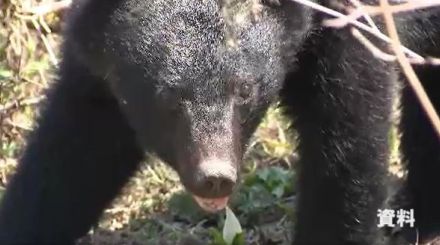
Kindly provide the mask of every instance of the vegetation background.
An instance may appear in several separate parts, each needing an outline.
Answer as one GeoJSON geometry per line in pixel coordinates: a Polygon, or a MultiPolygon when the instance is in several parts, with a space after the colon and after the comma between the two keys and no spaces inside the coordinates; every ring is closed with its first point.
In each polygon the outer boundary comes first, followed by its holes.
{"type": "MultiPolygon", "coordinates": [[[[66,10],[61,4],[67,0],[0,0],[0,197],[15,170],[16,164],[25,143],[26,136],[34,126],[34,119],[38,114],[38,107],[44,98],[44,92],[56,78],[56,67],[60,57],[58,49],[62,40],[63,20],[66,10]]],[[[151,157],[140,169],[123,190],[119,198],[105,211],[100,223],[79,243],[87,244],[222,244],[221,231],[224,221],[224,214],[210,215],[204,214],[183,190],[175,173],[161,162],[151,157]]],[[[291,219],[294,215],[295,188],[293,184],[295,177],[294,167],[297,158],[295,152],[295,133],[287,133],[288,124],[281,116],[275,105],[268,113],[251,142],[250,150],[246,155],[242,185],[234,196],[231,206],[243,227],[246,244],[291,244],[291,219]]],[[[397,135],[394,131],[391,135],[394,148],[392,162],[397,162],[397,135]]]]}

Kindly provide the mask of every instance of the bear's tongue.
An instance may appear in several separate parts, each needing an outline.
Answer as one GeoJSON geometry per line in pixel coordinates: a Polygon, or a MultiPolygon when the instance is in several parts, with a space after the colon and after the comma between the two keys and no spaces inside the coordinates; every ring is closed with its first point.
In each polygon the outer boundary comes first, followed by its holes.
{"type": "Polygon", "coordinates": [[[194,198],[198,204],[201,208],[208,212],[213,212],[211,213],[217,212],[224,209],[228,203],[229,197],[215,198],[204,198],[193,195],[194,198]]]}

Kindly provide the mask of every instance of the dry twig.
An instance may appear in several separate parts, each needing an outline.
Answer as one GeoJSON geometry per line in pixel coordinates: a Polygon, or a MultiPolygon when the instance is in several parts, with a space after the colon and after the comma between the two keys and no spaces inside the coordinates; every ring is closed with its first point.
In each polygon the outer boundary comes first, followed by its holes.
{"type": "MultiPolygon", "coordinates": [[[[323,6],[309,0],[290,0],[299,3],[331,16],[343,19],[344,20],[356,27],[369,33],[388,43],[391,43],[391,39],[386,35],[372,27],[358,21],[349,18],[345,15],[339,12],[329,8],[323,6]]],[[[412,58],[417,60],[418,62],[422,63],[426,62],[424,58],[415,52],[411,50],[406,47],[402,46],[403,51],[407,54],[412,58]]]]}
{"type": "Polygon", "coordinates": [[[401,43],[399,38],[392,11],[390,6],[387,0],[380,0],[380,6],[383,12],[386,27],[390,37],[392,41],[391,44],[394,52],[405,76],[406,76],[409,83],[412,88],[417,96],[434,128],[440,138],[440,120],[437,113],[428,96],[424,90],[414,70],[409,62],[406,57],[401,47],[401,43]]]}
{"type": "MultiPolygon", "coordinates": [[[[348,16],[308,0],[291,0],[332,16],[337,17],[338,20],[346,24],[351,24],[360,29],[370,33],[392,45],[393,50],[405,76],[407,77],[409,83],[423,107],[437,134],[440,139],[440,120],[438,115],[422,86],[405,53],[409,55],[411,61],[420,64],[437,63],[438,59],[432,58],[426,59],[401,44],[395,24],[394,20],[393,13],[400,11],[406,10],[408,7],[403,8],[398,5],[393,6],[389,5],[388,0],[381,0],[381,6],[374,8],[379,10],[384,14],[386,27],[390,37],[387,36],[373,27],[369,26],[357,21],[357,18],[365,15],[366,13],[362,12],[362,9],[354,12],[353,16],[348,16]]],[[[372,51],[375,56],[384,58],[386,60],[391,59],[390,55],[383,52],[372,44],[359,32],[353,31],[355,37],[359,39],[368,49],[372,51]]],[[[422,2],[418,1],[412,1],[408,3],[417,9],[440,5],[440,0],[426,0],[422,2]]],[[[340,27],[334,22],[327,22],[323,23],[335,27],[340,27]]]]}

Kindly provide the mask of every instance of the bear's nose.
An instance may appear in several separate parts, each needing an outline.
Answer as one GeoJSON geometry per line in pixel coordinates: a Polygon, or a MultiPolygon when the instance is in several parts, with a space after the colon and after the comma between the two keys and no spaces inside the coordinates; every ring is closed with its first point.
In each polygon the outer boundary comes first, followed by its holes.
{"type": "Polygon", "coordinates": [[[223,176],[207,176],[202,184],[203,192],[209,193],[214,196],[216,197],[220,197],[227,196],[231,193],[235,184],[236,183],[234,179],[229,177],[223,176]]]}
{"type": "Polygon", "coordinates": [[[199,167],[199,174],[197,183],[195,183],[198,189],[196,194],[202,197],[209,198],[215,198],[229,196],[232,192],[237,180],[237,171],[232,162],[216,160],[202,163],[199,167]]]}

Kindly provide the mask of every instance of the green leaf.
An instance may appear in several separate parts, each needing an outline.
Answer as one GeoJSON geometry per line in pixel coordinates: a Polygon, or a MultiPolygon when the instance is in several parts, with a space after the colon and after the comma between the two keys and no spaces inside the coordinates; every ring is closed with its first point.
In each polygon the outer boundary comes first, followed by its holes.
{"type": "Polygon", "coordinates": [[[245,245],[245,241],[244,234],[242,233],[238,234],[237,234],[234,239],[232,245],[245,245]]]}
{"type": "Polygon", "coordinates": [[[263,181],[267,181],[269,176],[269,170],[270,169],[267,168],[263,169],[257,172],[257,174],[255,175],[259,176],[257,177],[263,181]]]}
{"type": "Polygon", "coordinates": [[[223,229],[223,238],[225,242],[229,245],[232,245],[236,236],[242,233],[242,229],[240,224],[237,218],[230,208],[226,206],[226,217],[223,229]]]}
{"type": "Polygon", "coordinates": [[[227,244],[226,244],[222,236],[221,232],[214,228],[210,228],[209,230],[209,234],[211,235],[213,241],[212,241],[211,245],[229,245],[227,244]]]}
{"type": "Polygon", "coordinates": [[[272,189],[271,193],[277,197],[277,198],[281,198],[284,194],[285,190],[284,192],[285,189],[283,185],[277,185],[276,187],[272,189]]]}

